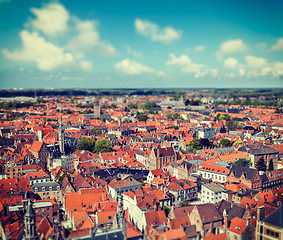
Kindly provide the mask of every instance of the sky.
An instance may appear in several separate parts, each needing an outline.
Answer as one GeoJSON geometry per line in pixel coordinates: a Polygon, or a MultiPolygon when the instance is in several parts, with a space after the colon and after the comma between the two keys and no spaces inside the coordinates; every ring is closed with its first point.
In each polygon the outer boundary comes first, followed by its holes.
{"type": "Polygon", "coordinates": [[[0,88],[194,88],[283,88],[283,0],[269,1],[241,1],[216,1],[206,0],[192,1],[157,1],[138,0],[118,1],[85,1],[63,0],[59,1],[21,0],[0,0],[0,88]]]}

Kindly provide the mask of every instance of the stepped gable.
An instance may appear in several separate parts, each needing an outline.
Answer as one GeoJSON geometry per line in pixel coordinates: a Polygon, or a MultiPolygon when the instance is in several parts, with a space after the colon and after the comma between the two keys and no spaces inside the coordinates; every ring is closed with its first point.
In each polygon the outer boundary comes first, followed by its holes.
{"type": "Polygon", "coordinates": [[[255,169],[244,167],[232,165],[231,170],[230,168],[230,173],[229,175],[233,172],[236,178],[240,178],[243,173],[244,173],[247,180],[252,180],[254,176],[255,172],[256,174],[256,169],[255,169]]]}

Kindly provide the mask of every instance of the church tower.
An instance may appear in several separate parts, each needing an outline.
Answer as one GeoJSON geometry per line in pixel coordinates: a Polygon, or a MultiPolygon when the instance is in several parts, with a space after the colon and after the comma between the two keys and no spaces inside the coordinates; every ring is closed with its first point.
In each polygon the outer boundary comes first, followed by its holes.
{"type": "Polygon", "coordinates": [[[94,108],[94,118],[100,118],[100,106],[98,104],[97,98],[95,101],[94,108]]]}
{"type": "Polygon", "coordinates": [[[62,122],[62,116],[60,115],[59,127],[58,131],[59,145],[60,151],[62,155],[65,155],[64,146],[64,132],[62,122]]]}
{"type": "Polygon", "coordinates": [[[35,215],[32,208],[30,201],[28,203],[24,217],[25,228],[24,231],[25,231],[23,240],[37,240],[38,238],[38,236],[36,232],[35,219],[35,215]]]}

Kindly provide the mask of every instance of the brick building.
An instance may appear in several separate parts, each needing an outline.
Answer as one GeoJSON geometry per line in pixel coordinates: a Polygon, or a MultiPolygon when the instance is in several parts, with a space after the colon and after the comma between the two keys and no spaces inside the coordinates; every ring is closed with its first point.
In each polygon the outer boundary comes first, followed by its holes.
{"type": "Polygon", "coordinates": [[[229,173],[227,177],[227,182],[230,183],[235,182],[242,183],[249,188],[261,191],[262,189],[262,179],[260,175],[258,170],[256,169],[251,168],[243,167],[232,165],[232,166],[229,173]]]}
{"type": "Polygon", "coordinates": [[[162,168],[167,164],[173,161],[176,161],[177,159],[177,155],[173,147],[163,148],[159,147],[152,149],[152,150],[149,157],[149,170],[153,170],[162,168]]]}

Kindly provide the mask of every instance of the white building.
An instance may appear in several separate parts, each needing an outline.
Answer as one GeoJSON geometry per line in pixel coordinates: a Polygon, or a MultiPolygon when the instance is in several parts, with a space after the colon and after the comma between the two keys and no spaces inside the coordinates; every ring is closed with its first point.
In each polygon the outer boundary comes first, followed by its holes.
{"type": "Polygon", "coordinates": [[[208,184],[203,184],[201,187],[201,203],[211,203],[215,204],[221,201],[222,201],[222,194],[225,190],[225,188],[215,183],[206,183],[208,184]]]}
{"type": "Polygon", "coordinates": [[[71,154],[73,155],[61,156],[61,158],[53,159],[53,168],[56,168],[58,166],[62,167],[62,168],[67,170],[68,171],[72,171],[77,168],[77,166],[79,162],[77,160],[77,156],[75,154],[71,154]]]}
{"type": "Polygon", "coordinates": [[[225,183],[226,181],[226,179],[229,173],[229,171],[226,167],[212,164],[206,164],[204,165],[199,167],[198,172],[202,177],[202,178],[209,179],[216,182],[225,183]]]}

